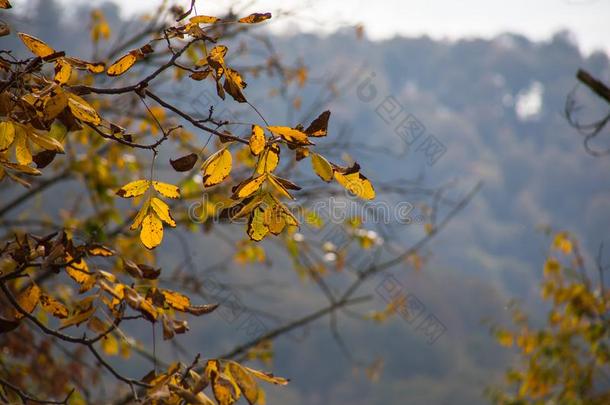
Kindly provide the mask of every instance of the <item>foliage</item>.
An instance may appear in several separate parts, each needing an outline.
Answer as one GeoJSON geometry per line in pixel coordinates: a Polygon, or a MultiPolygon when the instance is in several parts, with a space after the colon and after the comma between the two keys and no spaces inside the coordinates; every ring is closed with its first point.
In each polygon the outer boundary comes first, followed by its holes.
{"type": "Polygon", "coordinates": [[[493,327],[493,334],[502,346],[516,348],[519,365],[506,371],[507,388],[490,390],[490,397],[498,404],[605,404],[610,401],[610,392],[607,379],[610,368],[610,356],[608,318],[610,307],[610,293],[604,289],[603,278],[604,269],[599,256],[596,270],[600,277],[599,282],[593,282],[588,275],[577,241],[566,232],[559,232],[554,235],[549,254],[544,264],[540,292],[543,299],[550,307],[543,325],[535,327],[519,307],[513,306],[512,315],[516,329],[512,330],[499,327],[493,327]]]}

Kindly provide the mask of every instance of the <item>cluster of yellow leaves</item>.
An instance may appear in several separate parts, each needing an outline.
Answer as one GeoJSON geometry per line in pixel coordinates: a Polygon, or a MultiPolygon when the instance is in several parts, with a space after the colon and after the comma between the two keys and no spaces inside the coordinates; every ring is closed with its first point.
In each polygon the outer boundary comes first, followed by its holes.
{"type": "Polygon", "coordinates": [[[522,365],[507,372],[507,381],[516,387],[515,392],[494,392],[494,401],[501,404],[512,403],[581,403],[602,404],[607,402],[608,393],[598,389],[598,383],[606,379],[592,370],[591,363],[599,370],[610,367],[610,349],[606,343],[609,337],[609,332],[606,319],[610,305],[610,296],[602,290],[596,290],[584,274],[582,268],[577,271],[572,266],[578,267],[582,266],[574,239],[566,231],[554,234],[551,246],[552,250],[544,265],[541,292],[543,299],[551,303],[547,318],[547,324],[537,329],[530,326],[524,313],[517,308],[513,308],[513,321],[519,328],[515,331],[495,327],[493,334],[501,346],[518,348],[522,365]],[[560,257],[553,256],[555,252],[562,253],[560,257]]]}
{"type": "Polygon", "coordinates": [[[135,230],[141,227],[140,238],[145,247],[152,249],[159,245],[163,238],[163,221],[171,227],[175,227],[176,223],[171,215],[169,207],[164,201],[154,196],[153,190],[165,197],[175,199],[180,197],[179,189],[176,185],[143,179],[131,182],[120,188],[116,193],[119,196],[125,198],[131,198],[145,195],[144,202],[130,227],[131,230],[135,230]]]}
{"type": "Polygon", "coordinates": [[[229,405],[233,404],[243,397],[251,405],[264,405],[266,401],[265,393],[258,385],[258,380],[277,385],[286,385],[290,381],[280,377],[244,366],[234,361],[213,359],[207,361],[201,372],[190,368],[187,374],[179,363],[170,366],[166,372],[158,375],[152,372],[142,380],[152,386],[147,392],[146,400],[153,403],[176,404],[185,403],[207,405],[229,405]],[[209,387],[212,397],[208,396],[203,390],[209,387]]]}
{"type": "Polygon", "coordinates": [[[91,13],[91,38],[94,44],[96,43],[102,38],[106,40],[109,39],[111,31],[108,23],[105,18],[104,14],[99,10],[93,10],[91,13]]]}

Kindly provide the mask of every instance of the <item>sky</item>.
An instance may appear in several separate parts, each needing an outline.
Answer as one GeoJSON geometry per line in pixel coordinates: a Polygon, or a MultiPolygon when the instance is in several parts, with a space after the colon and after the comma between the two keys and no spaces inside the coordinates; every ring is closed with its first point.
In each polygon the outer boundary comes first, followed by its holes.
{"type": "MultiPolygon", "coordinates": [[[[610,53],[610,0],[443,0],[414,1],[410,0],[243,0],[216,0],[212,1],[196,0],[198,14],[209,14],[220,13],[233,3],[245,8],[244,12],[272,12],[278,17],[280,9],[297,11],[294,16],[284,16],[270,23],[271,29],[289,33],[300,31],[332,32],[338,28],[363,22],[367,35],[372,39],[384,39],[399,35],[409,36],[426,34],[436,39],[445,38],[481,37],[488,38],[507,31],[523,34],[534,40],[546,40],[560,29],[569,29],[585,53],[603,49],[610,53]]],[[[159,4],[162,0],[111,0],[122,6],[126,15],[151,8],[151,4],[159,4]]],[[[83,0],[63,0],[65,4],[83,0]]],[[[186,7],[190,0],[180,0],[186,7]]],[[[106,0],[92,0],[99,3],[106,0]]]]}

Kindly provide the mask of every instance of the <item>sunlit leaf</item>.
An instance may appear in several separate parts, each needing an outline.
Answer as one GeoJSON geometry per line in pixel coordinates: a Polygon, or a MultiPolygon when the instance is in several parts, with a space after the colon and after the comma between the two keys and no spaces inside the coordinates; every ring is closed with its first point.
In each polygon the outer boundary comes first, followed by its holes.
{"type": "Polygon", "coordinates": [[[192,17],[188,20],[192,23],[199,24],[211,24],[216,22],[220,20],[220,18],[211,16],[201,15],[196,16],[192,17]]]}
{"type": "Polygon", "coordinates": [[[254,13],[239,19],[238,22],[242,23],[253,24],[262,22],[271,18],[272,17],[271,13],[254,13]]]}
{"type": "Polygon", "coordinates": [[[179,311],[186,311],[190,306],[190,299],[186,296],[180,293],[174,291],[166,290],[160,290],[164,298],[165,298],[165,302],[171,307],[179,311]]]}
{"type": "Polygon", "coordinates": [[[165,202],[155,197],[151,199],[150,205],[153,210],[162,221],[175,228],[176,223],[172,217],[170,212],[169,207],[165,202]]]}
{"type": "Polygon", "coordinates": [[[129,183],[125,185],[118,190],[117,190],[116,194],[121,197],[126,198],[134,197],[142,195],[147,191],[150,186],[151,182],[148,180],[141,179],[143,180],[137,180],[129,183]]]}
{"type": "Polygon", "coordinates": [[[180,193],[178,187],[174,185],[157,181],[152,181],[152,184],[155,190],[165,197],[175,199],[180,197],[180,193]]]}
{"type": "Polygon", "coordinates": [[[63,84],[67,83],[70,78],[72,71],[72,66],[61,57],[56,63],[55,68],[55,75],[54,79],[58,84],[63,84]]]}
{"type": "Polygon", "coordinates": [[[42,58],[46,57],[56,52],[55,50],[39,39],[30,35],[23,33],[18,33],[18,35],[27,48],[33,53],[38,56],[42,58]]]}
{"type": "Polygon", "coordinates": [[[78,96],[74,94],[68,94],[68,106],[70,110],[75,117],[80,120],[94,125],[98,125],[101,123],[101,119],[98,114],[96,110],[88,104],[85,100],[78,96]]]}
{"type": "Polygon", "coordinates": [[[331,164],[322,156],[313,152],[311,155],[311,161],[312,167],[314,171],[323,181],[328,182],[332,181],[333,177],[333,168],[331,164]]]}
{"type": "Polygon", "coordinates": [[[278,143],[274,143],[267,148],[263,152],[259,157],[256,168],[256,172],[259,174],[263,174],[273,172],[277,167],[279,163],[280,155],[280,149],[278,143]]]}
{"type": "Polygon", "coordinates": [[[247,101],[242,91],[247,85],[245,81],[244,82],[240,74],[240,73],[233,69],[227,68],[225,72],[224,90],[232,96],[234,100],[243,103],[247,102],[247,101]]]}
{"type": "Polygon", "coordinates": [[[130,69],[134,65],[138,58],[134,51],[129,51],[131,52],[123,56],[109,66],[106,73],[110,76],[117,76],[121,75],[130,69]]]}
{"type": "Polygon", "coordinates": [[[163,228],[162,223],[158,216],[154,213],[150,213],[145,216],[142,222],[141,227],[140,238],[145,247],[149,249],[153,249],[160,244],[163,238],[163,228]]]}
{"type": "Polygon", "coordinates": [[[251,214],[248,222],[247,229],[248,236],[255,241],[260,241],[266,236],[269,231],[268,227],[265,224],[265,215],[263,210],[258,206],[251,214]]]}
{"type": "Polygon", "coordinates": [[[375,198],[375,191],[370,181],[363,175],[359,171],[359,165],[355,164],[354,166],[346,169],[335,167],[334,176],[338,183],[340,184],[353,194],[361,198],[369,200],[375,198]]]}
{"type": "Polygon", "coordinates": [[[252,154],[256,156],[260,154],[264,149],[266,141],[263,128],[257,125],[252,125],[252,133],[249,140],[249,146],[252,154]]]}
{"type": "Polygon", "coordinates": [[[5,149],[9,148],[14,140],[15,134],[15,127],[11,121],[0,122],[0,151],[7,150],[5,149]]]}
{"type": "Polygon", "coordinates": [[[260,176],[248,178],[234,187],[233,192],[233,198],[244,198],[249,196],[256,192],[259,189],[266,178],[266,175],[258,175],[260,176]]]}
{"type": "Polygon", "coordinates": [[[225,148],[224,148],[210,156],[203,164],[201,170],[203,177],[203,185],[206,187],[210,187],[220,183],[230,174],[232,167],[232,157],[230,152],[225,148]]]}
{"type": "Polygon", "coordinates": [[[276,126],[271,126],[267,128],[273,133],[279,136],[285,140],[291,143],[302,145],[308,145],[312,144],[305,133],[299,130],[288,127],[276,126]]]}

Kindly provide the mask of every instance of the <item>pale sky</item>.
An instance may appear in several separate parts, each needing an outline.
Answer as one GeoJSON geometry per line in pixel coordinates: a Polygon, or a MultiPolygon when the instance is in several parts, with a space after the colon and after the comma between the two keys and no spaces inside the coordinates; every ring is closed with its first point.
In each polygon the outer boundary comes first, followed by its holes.
{"type": "MultiPolygon", "coordinates": [[[[269,22],[271,29],[292,32],[298,30],[330,32],[342,26],[364,23],[368,37],[374,39],[384,39],[399,35],[414,35],[427,34],[435,38],[455,38],[479,36],[488,38],[498,33],[508,31],[520,33],[537,40],[545,40],[558,30],[567,28],[572,31],[584,51],[588,53],[597,49],[604,49],[610,53],[610,0],[395,0],[197,0],[197,13],[213,15],[227,9],[230,4],[246,5],[245,13],[256,11],[262,12],[282,10],[294,10],[297,16],[291,17],[285,16],[269,22]]],[[[152,4],[159,4],[161,0],[111,0],[122,6],[127,14],[151,8],[152,4]]],[[[187,6],[191,0],[174,0],[187,6]]],[[[66,2],[77,2],[83,0],[62,0],[66,2]]],[[[104,0],[92,0],[99,3],[104,0]]]]}

